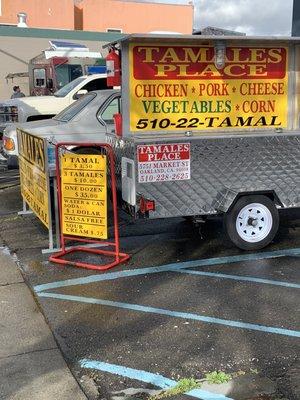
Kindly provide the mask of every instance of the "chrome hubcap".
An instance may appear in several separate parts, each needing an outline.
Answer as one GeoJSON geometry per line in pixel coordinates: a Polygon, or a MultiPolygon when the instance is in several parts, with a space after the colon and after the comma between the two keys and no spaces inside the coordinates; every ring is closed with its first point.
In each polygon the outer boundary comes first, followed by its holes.
{"type": "Polygon", "coordinates": [[[244,240],[248,242],[254,243],[259,242],[266,238],[270,232],[272,228],[273,224],[273,220],[272,215],[270,211],[267,207],[262,204],[258,203],[251,203],[243,208],[239,213],[236,220],[236,229],[239,236],[244,240]]]}

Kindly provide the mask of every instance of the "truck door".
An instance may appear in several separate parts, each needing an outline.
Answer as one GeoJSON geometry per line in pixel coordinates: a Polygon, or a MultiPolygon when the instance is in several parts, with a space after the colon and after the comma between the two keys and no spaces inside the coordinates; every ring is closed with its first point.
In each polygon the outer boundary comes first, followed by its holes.
{"type": "Polygon", "coordinates": [[[49,69],[49,65],[42,65],[38,66],[33,67],[33,87],[31,91],[31,95],[33,95],[38,96],[51,94],[48,89],[47,86],[47,75],[48,77],[50,72],[49,69]]]}

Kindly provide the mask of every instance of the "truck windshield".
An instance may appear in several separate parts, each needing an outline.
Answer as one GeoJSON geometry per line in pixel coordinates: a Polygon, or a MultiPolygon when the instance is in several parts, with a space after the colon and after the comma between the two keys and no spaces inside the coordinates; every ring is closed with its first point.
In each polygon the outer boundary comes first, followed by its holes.
{"type": "Polygon", "coordinates": [[[54,93],[54,96],[57,97],[64,97],[70,92],[78,85],[87,78],[84,77],[79,77],[77,78],[66,85],[54,93]]]}
{"type": "Polygon", "coordinates": [[[77,114],[83,110],[96,96],[96,94],[94,93],[89,93],[80,98],[76,101],[70,105],[54,117],[53,119],[64,122],[67,122],[74,118],[77,114]]]}

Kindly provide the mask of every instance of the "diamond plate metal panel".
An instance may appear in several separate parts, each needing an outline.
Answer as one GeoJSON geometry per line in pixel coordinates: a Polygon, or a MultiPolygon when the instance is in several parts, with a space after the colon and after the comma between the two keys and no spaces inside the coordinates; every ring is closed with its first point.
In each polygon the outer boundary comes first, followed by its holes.
{"type": "MultiPolygon", "coordinates": [[[[150,218],[213,214],[219,211],[226,211],[237,194],[243,192],[274,191],[282,203],[284,207],[300,207],[300,134],[276,134],[272,135],[204,138],[197,137],[165,139],[164,143],[186,142],[191,144],[191,179],[182,181],[143,183],[136,183],[137,195],[141,195],[146,198],[155,200],[156,210],[150,213],[150,218]]],[[[120,164],[118,160],[122,155],[134,159],[137,144],[162,143],[162,139],[155,138],[151,140],[136,139],[123,142],[123,147],[119,145],[115,146],[118,171],[120,171],[120,164]]]]}

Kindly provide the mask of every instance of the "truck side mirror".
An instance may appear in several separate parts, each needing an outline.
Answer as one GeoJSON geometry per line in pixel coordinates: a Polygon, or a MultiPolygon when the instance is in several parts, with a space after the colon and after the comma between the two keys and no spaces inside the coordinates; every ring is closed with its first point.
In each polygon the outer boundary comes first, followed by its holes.
{"type": "Polygon", "coordinates": [[[53,79],[49,78],[47,78],[46,85],[47,88],[49,89],[53,89],[53,79]]]}
{"type": "Polygon", "coordinates": [[[88,93],[89,92],[85,89],[81,89],[77,91],[74,96],[74,100],[75,98],[76,100],[88,93]]]}

